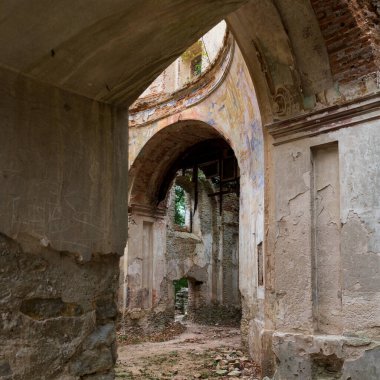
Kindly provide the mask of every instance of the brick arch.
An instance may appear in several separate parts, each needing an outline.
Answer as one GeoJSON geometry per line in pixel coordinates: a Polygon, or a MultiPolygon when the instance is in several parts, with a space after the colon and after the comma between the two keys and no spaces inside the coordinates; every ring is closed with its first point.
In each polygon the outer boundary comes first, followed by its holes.
{"type": "Polygon", "coordinates": [[[345,83],[380,69],[380,2],[375,0],[311,0],[312,6],[316,14],[322,34],[324,38],[329,57],[331,70],[334,80],[345,83]]]}

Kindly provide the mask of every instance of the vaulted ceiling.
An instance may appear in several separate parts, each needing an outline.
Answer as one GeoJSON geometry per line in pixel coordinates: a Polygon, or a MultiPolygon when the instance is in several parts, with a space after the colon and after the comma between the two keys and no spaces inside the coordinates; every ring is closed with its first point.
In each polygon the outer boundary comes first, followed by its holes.
{"type": "Polygon", "coordinates": [[[378,11],[372,0],[339,1],[339,7],[322,0],[83,0],[16,0],[3,0],[0,4],[0,65],[19,73],[90,98],[111,104],[127,106],[179,55],[220,20],[226,18],[242,51],[252,75],[263,113],[283,117],[292,112],[292,107],[299,108],[306,106],[310,97],[332,86],[335,80],[348,80],[380,67],[378,11]]]}
{"type": "Polygon", "coordinates": [[[246,0],[102,0],[16,0],[5,0],[0,2],[0,64],[13,70],[39,80],[91,98],[110,103],[128,105],[183,51],[228,14],[243,4],[246,0]]]}

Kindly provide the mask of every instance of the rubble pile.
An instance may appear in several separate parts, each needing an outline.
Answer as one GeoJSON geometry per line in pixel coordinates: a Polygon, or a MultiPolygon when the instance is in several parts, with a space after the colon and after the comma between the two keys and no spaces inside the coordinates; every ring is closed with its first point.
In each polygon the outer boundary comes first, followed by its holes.
{"type": "Polygon", "coordinates": [[[214,362],[215,368],[214,373],[215,373],[214,377],[225,379],[257,379],[260,372],[259,367],[246,356],[244,355],[242,351],[238,350],[225,349],[220,351],[214,358],[214,362]]]}

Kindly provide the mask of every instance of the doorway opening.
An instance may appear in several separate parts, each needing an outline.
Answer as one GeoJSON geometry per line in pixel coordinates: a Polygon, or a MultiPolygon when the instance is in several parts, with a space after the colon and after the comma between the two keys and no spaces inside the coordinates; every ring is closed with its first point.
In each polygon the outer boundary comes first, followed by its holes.
{"type": "Polygon", "coordinates": [[[190,148],[176,167],[176,172],[169,191],[167,207],[169,213],[166,235],[166,257],[169,269],[168,277],[174,281],[184,277],[187,281],[187,289],[182,291],[188,295],[187,314],[177,318],[178,304],[176,296],[173,301],[176,319],[210,325],[229,325],[238,326],[240,322],[240,295],[238,285],[239,262],[238,257],[239,225],[239,169],[233,151],[223,139],[211,139],[197,144],[190,148]]]}
{"type": "Polygon", "coordinates": [[[188,280],[185,278],[181,278],[181,279],[173,281],[174,291],[175,313],[175,322],[182,322],[186,317],[188,313],[188,297],[189,293],[188,284],[188,280]]]}
{"type": "Polygon", "coordinates": [[[199,122],[181,123],[170,126],[152,138],[143,151],[131,171],[134,184],[131,195],[130,222],[130,234],[127,256],[127,289],[125,321],[127,325],[139,326],[145,331],[165,329],[177,319],[207,325],[239,326],[241,315],[241,302],[239,288],[239,218],[240,172],[237,158],[227,141],[212,127],[199,122]],[[164,166],[164,160],[155,159],[162,151],[169,160],[164,166]],[[182,137],[180,146],[175,139],[182,137]]]}
{"type": "MultiPolygon", "coordinates": [[[[178,293],[173,290],[175,280],[187,279],[187,306],[186,325],[191,326],[202,326],[203,331],[216,331],[221,334],[225,325],[240,326],[242,302],[244,302],[244,316],[241,324],[244,338],[249,336],[248,323],[250,308],[257,272],[254,248],[261,236],[263,172],[262,167],[262,136],[261,125],[253,98],[254,91],[246,92],[249,77],[238,61],[229,60],[235,53],[226,46],[225,66],[218,68],[218,73],[234,76],[232,81],[224,81],[222,76],[206,88],[203,82],[195,82],[198,91],[192,92],[190,87],[169,102],[160,97],[159,108],[154,101],[138,107],[131,117],[130,139],[131,143],[129,181],[129,236],[127,252],[124,258],[125,288],[125,320],[131,325],[140,326],[145,333],[157,328],[171,329],[178,311],[186,315],[185,307],[178,305],[178,293]],[[241,296],[239,287],[239,275],[241,279],[241,296]],[[151,244],[144,243],[148,237],[151,244]]],[[[186,291],[182,290],[181,299],[186,300],[186,291]]]]}

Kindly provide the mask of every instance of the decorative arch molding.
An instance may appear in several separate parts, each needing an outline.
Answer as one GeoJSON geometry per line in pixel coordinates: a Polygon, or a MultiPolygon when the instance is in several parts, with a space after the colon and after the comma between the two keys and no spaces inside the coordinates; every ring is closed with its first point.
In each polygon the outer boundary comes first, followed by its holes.
{"type": "Polygon", "coordinates": [[[231,33],[227,30],[224,44],[215,61],[200,77],[190,82],[184,87],[173,93],[165,95],[159,94],[150,99],[142,98],[137,100],[129,109],[129,127],[141,127],[145,125],[159,120],[182,111],[184,108],[195,106],[213,93],[219,87],[226,77],[234,56],[235,42],[231,33]]]}
{"type": "Polygon", "coordinates": [[[324,42],[313,9],[307,1],[275,1],[265,0],[258,2],[250,2],[231,15],[227,18],[229,26],[232,31],[246,61],[257,93],[263,119],[267,122],[288,117],[302,111],[304,107],[303,98],[315,94],[332,85],[328,56],[326,51],[324,42]],[[266,23],[261,22],[266,19],[266,23]]]}
{"type": "Polygon", "coordinates": [[[199,120],[181,120],[167,126],[156,133],[149,140],[142,148],[130,167],[129,176],[130,180],[129,197],[131,206],[138,204],[153,208],[158,207],[163,200],[159,198],[159,192],[162,182],[162,178],[169,177],[174,178],[171,172],[173,165],[187,150],[201,141],[224,138],[220,131],[204,122],[199,120]]]}
{"type": "Polygon", "coordinates": [[[315,0],[310,1],[276,0],[250,1],[227,17],[228,24],[240,48],[249,69],[256,90],[264,125],[302,115],[306,115],[314,110],[345,103],[379,92],[379,87],[376,81],[380,66],[379,18],[379,9],[372,0],[338,1],[338,6],[333,5],[337,2],[315,0]]]}
{"type": "MultiPolygon", "coordinates": [[[[242,295],[243,310],[263,302],[257,298],[256,274],[257,270],[254,255],[258,241],[263,241],[264,227],[264,166],[263,135],[260,123],[254,117],[256,112],[243,112],[238,108],[230,108],[229,118],[224,119],[220,111],[215,114],[216,118],[210,119],[209,107],[215,102],[218,95],[216,91],[213,95],[196,107],[198,120],[194,118],[194,109],[186,109],[180,114],[163,119],[159,122],[132,129],[131,144],[141,145],[137,150],[134,146],[129,175],[131,186],[129,190],[130,208],[130,218],[134,221],[130,223],[128,244],[124,261],[124,271],[127,280],[123,296],[126,308],[125,318],[129,321],[130,315],[139,303],[140,298],[149,299],[149,303],[143,303],[141,315],[141,323],[158,309],[165,309],[165,294],[162,290],[162,283],[173,277],[173,262],[167,259],[166,248],[168,219],[171,210],[166,208],[170,203],[167,198],[159,202],[158,193],[164,177],[175,180],[176,170],[172,171],[173,165],[182,155],[195,145],[205,141],[223,139],[234,151],[240,170],[240,197],[235,200],[239,206],[235,222],[226,224],[227,228],[236,229],[236,236],[240,237],[234,244],[234,251],[238,258],[239,265],[235,269],[239,279],[239,290],[242,295]],[[141,271],[143,278],[153,267],[154,275],[141,283],[136,279],[141,271]],[[135,140],[134,130],[138,130],[146,139],[135,140]],[[166,270],[172,271],[165,276],[166,270]],[[152,241],[147,245],[144,241],[152,241]]],[[[197,231],[190,230],[195,244],[207,244],[196,236],[197,231]]],[[[204,273],[206,267],[201,264],[196,270],[196,274],[192,277],[197,278],[204,273]]],[[[215,213],[219,215],[221,202],[213,198],[208,201],[217,205],[215,213]]],[[[219,102],[217,110],[228,105],[219,102]]],[[[240,72],[237,66],[230,72],[240,72]]],[[[236,85],[236,81],[231,80],[228,85],[236,85]]],[[[194,221],[200,215],[194,211],[194,221]]],[[[243,314],[244,319],[250,318],[248,314],[243,314]]],[[[219,291],[218,300],[223,298],[219,291]]],[[[225,93],[226,89],[221,88],[220,92],[225,93]]],[[[226,203],[227,207],[231,207],[231,203],[226,203]]]]}

